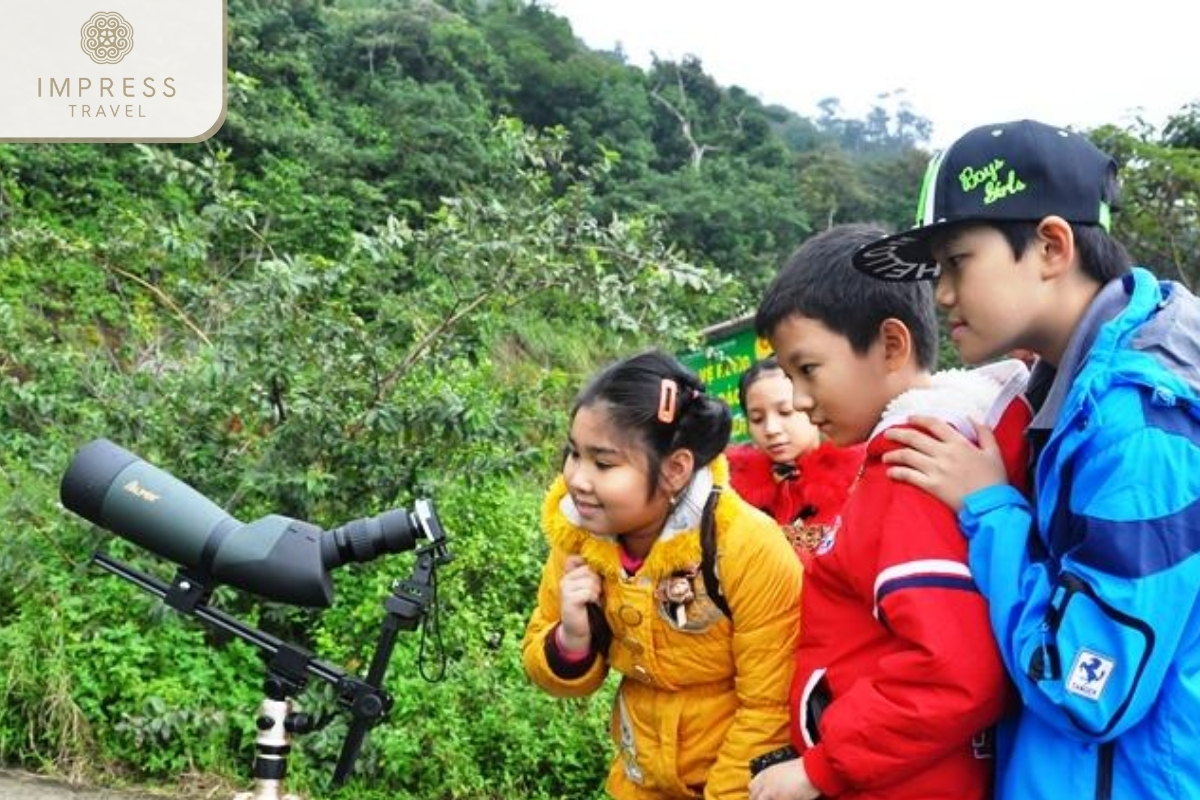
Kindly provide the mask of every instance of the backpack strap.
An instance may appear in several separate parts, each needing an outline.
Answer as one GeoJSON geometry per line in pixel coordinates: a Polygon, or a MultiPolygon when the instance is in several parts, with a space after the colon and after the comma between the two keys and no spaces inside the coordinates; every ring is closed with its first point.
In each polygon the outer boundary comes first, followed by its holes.
{"type": "Polygon", "coordinates": [[[706,591],[710,599],[726,617],[732,620],[731,610],[722,592],[716,572],[716,557],[717,553],[715,524],[715,507],[720,495],[720,486],[713,486],[702,513],[700,528],[701,560],[700,569],[706,591]]]}

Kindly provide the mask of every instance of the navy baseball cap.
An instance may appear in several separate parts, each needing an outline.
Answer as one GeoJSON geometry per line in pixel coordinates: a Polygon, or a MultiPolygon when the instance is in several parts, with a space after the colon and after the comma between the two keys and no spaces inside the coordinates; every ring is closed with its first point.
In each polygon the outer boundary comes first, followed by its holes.
{"type": "Polygon", "coordinates": [[[962,222],[1013,221],[1037,221],[1054,214],[1072,223],[1098,225],[1109,231],[1111,211],[1117,209],[1117,163],[1080,134],[1029,119],[975,127],[932,158],[927,169],[918,203],[916,227],[863,246],[853,255],[853,264],[860,271],[885,281],[935,280],[941,272],[930,251],[930,238],[945,228],[962,222]]]}

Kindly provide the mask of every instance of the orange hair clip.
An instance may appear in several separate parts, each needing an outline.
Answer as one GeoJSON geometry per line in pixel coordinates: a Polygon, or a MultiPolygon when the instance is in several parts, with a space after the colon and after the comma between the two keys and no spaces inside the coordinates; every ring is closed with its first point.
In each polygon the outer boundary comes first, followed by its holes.
{"type": "Polygon", "coordinates": [[[673,379],[665,378],[661,380],[657,417],[659,421],[668,424],[674,422],[676,414],[678,391],[678,385],[673,379]]]}

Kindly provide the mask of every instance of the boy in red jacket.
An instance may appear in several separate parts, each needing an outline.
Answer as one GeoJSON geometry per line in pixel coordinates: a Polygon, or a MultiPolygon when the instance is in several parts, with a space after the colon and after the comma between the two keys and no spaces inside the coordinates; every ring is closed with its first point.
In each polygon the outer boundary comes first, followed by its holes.
{"type": "Polygon", "coordinates": [[[1021,393],[1029,370],[1015,358],[972,371],[933,372],[938,346],[932,290],[917,283],[886,283],[860,274],[852,265],[852,253],[882,234],[870,225],[842,225],[815,236],[796,252],[770,285],[756,315],[756,330],[768,339],[793,386],[793,401],[834,444],[844,447],[866,442],[866,459],[838,520],[831,525],[808,563],[802,593],[802,624],[791,698],[793,753],[782,753],[751,780],[750,800],[808,800],[819,796],[860,800],[982,800],[990,795],[992,772],[987,733],[1004,711],[1009,695],[1004,668],[991,634],[986,607],[967,566],[967,549],[953,512],[931,495],[889,478],[882,454],[899,446],[882,435],[887,428],[909,425],[910,415],[940,418],[972,436],[972,419],[995,426],[1013,480],[1022,483],[1025,453],[1022,431],[1030,415],[1021,393]]]}

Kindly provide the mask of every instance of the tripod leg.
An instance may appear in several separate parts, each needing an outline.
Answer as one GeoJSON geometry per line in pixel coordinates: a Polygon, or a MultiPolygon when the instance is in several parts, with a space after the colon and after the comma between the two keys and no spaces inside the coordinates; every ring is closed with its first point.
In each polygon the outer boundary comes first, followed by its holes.
{"type": "Polygon", "coordinates": [[[274,700],[268,697],[262,702],[256,724],[258,731],[256,738],[256,753],[253,770],[255,785],[254,791],[236,794],[233,800],[302,800],[298,796],[284,793],[284,780],[287,768],[287,757],[290,751],[290,739],[287,723],[292,717],[292,705],[290,700],[274,700]]]}

